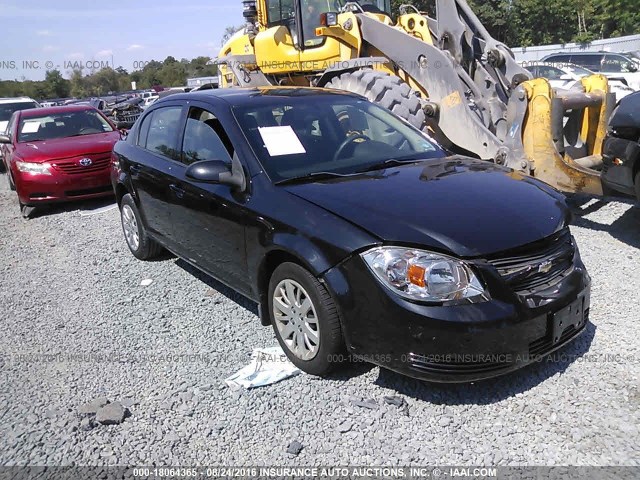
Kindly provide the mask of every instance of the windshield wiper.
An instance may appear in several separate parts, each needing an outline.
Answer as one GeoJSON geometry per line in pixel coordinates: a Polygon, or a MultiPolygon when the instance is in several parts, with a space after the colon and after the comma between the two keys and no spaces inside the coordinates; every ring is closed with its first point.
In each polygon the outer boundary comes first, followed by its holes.
{"type": "Polygon", "coordinates": [[[397,158],[391,158],[375,164],[369,166],[357,171],[356,173],[363,173],[381,169],[391,166],[395,166],[414,163],[426,159],[421,155],[419,156],[415,155],[410,156],[397,158]]]}
{"type": "Polygon", "coordinates": [[[299,176],[289,178],[279,181],[275,182],[275,185],[283,185],[314,180],[319,180],[331,178],[347,177],[356,175],[360,172],[349,173],[343,174],[334,172],[322,171],[320,172],[314,172],[299,176]]]}

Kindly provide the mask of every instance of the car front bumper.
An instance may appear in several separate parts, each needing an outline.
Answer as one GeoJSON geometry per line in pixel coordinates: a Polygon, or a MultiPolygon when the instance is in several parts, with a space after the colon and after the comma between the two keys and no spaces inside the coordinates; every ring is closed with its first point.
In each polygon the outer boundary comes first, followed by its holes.
{"type": "Polygon", "coordinates": [[[113,190],[110,177],[110,170],[108,166],[98,171],[82,174],[69,174],[53,171],[51,175],[35,174],[19,172],[14,168],[12,172],[20,202],[25,205],[33,205],[95,198],[113,195],[113,190]]]}
{"type": "MultiPolygon", "coordinates": [[[[360,257],[356,255],[326,273],[322,278],[339,305],[348,354],[344,357],[370,362],[412,377],[436,382],[468,382],[497,376],[537,361],[568,343],[584,331],[589,315],[591,281],[576,251],[571,272],[551,287],[527,298],[521,297],[507,289],[491,289],[492,299],[482,303],[451,306],[431,306],[408,301],[384,288],[371,274],[360,257]]],[[[489,282],[495,285],[500,279],[498,272],[481,271],[483,277],[493,275],[489,282]]]]}

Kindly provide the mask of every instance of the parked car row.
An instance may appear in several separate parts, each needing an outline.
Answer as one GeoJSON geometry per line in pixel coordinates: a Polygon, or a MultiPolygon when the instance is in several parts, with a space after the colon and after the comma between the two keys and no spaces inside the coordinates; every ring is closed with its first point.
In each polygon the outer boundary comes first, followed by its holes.
{"type": "MultiPolygon", "coordinates": [[[[568,90],[576,86],[582,78],[596,73],[578,65],[561,63],[558,64],[539,62],[526,65],[524,68],[530,72],[534,78],[547,78],[551,87],[564,90],[568,90]]],[[[608,80],[610,91],[616,95],[616,100],[619,100],[635,91],[627,85],[625,79],[620,78],[610,77],[608,80]]]]}
{"type": "Polygon", "coordinates": [[[579,66],[589,70],[623,82],[635,91],[640,90],[640,69],[635,57],[626,54],[606,52],[558,52],[544,57],[542,61],[546,63],[561,64],[570,64],[579,66]]]}

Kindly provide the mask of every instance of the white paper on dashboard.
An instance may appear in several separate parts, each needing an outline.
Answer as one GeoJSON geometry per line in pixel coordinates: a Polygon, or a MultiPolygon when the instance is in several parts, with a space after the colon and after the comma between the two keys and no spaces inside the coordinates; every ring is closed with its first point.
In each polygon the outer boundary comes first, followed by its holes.
{"type": "Polygon", "coordinates": [[[277,126],[273,127],[259,127],[259,132],[268,151],[271,157],[279,156],[306,153],[305,149],[291,126],[277,126]]]}
{"type": "Polygon", "coordinates": [[[39,121],[35,121],[29,122],[28,121],[23,124],[22,132],[20,133],[34,133],[38,132],[40,124],[40,122],[39,121]]]}

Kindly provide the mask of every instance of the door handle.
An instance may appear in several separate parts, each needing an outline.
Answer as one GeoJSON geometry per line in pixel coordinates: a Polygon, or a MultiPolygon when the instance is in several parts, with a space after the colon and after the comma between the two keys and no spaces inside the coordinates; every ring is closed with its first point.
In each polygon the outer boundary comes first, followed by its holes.
{"type": "Polygon", "coordinates": [[[174,184],[170,184],[169,187],[176,195],[179,198],[183,198],[184,194],[185,194],[185,190],[181,188],[174,184]]]}

